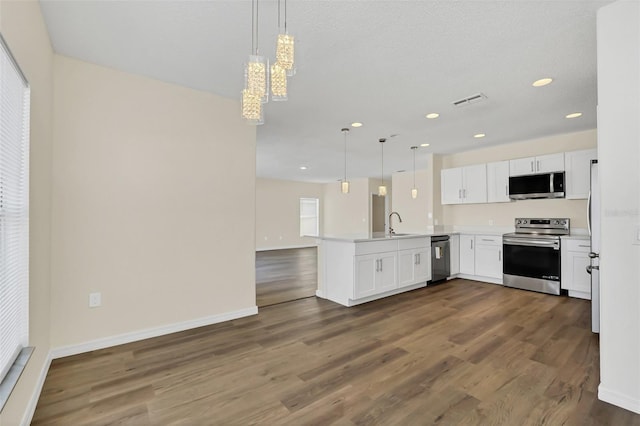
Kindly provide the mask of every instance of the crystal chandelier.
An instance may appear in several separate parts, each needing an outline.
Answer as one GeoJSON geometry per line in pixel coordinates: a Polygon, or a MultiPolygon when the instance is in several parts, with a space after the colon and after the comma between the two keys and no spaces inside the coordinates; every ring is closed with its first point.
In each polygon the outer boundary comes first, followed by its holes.
{"type": "Polygon", "coordinates": [[[342,128],[341,131],[343,132],[344,136],[344,178],[341,182],[341,191],[344,195],[345,194],[349,193],[350,188],[350,184],[346,177],[347,173],[347,135],[349,131],[349,128],[342,128]]]}
{"type": "Polygon", "coordinates": [[[380,141],[381,147],[381,184],[378,188],[378,196],[386,196],[387,192],[387,188],[384,183],[384,150],[383,148],[386,141],[385,137],[378,140],[380,141]]]}
{"type": "MultiPolygon", "coordinates": [[[[294,59],[294,47],[295,43],[294,36],[288,34],[287,27],[287,0],[284,0],[284,34],[282,32],[278,34],[276,50],[276,61],[281,67],[285,69],[288,76],[292,76],[295,74],[294,59]]],[[[280,0],[278,0],[278,26],[280,31],[280,0]]]]}
{"type": "Polygon", "coordinates": [[[269,68],[268,61],[263,57],[258,55],[258,0],[252,0],[252,51],[248,61],[245,65],[245,85],[242,94],[242,116],[246,119],[249,124],[259,125],[264,123],[263,109],[261,104],[268,102],[268,74],[269,68]]]}
{"type": "Polygon", "coordinates": [[[416,187],[415,178],[416,169],[415,165],[416,151],[419,148],[416,146],[412,146],[411,149],[413,152],[413,186],[411,190],[411,198],[416,199],[418,195],[418,191],[416,187]]]}

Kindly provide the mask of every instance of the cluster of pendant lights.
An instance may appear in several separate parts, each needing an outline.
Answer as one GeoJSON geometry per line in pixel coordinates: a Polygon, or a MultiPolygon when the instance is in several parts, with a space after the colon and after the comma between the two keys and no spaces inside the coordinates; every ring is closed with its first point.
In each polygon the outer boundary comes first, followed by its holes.
{"type": "MultiPolygon", "coordinates": [[[[341,131],[344,136],[344,175],[342,180],[340,181],[341,185],[341,192],[344,194],[348,194],[350,190],[350,183],[347,179],[347,136],[350,130],[349,128],[342,128],[341,131]]],[[[387,196],[387,188],[384,181],[384,143],[386,142],[386,138],[380,138],[379,142],[381,146],[381,183],[378,187],[378,196],[387,196]]],[[[418,191],[415,182],[415,174],[416,170],[415,163],[417,146],[412,146],[411,149],[413,153],[413,186],[411,190],[411,198],[416,199],[418,195],[418,191]]]]}
{"type": "Polygon", "coordinates": [[[287,0],[284,0],[284,31],[281,30],[280,19],[281,15],[280,0],[278,0],[278,27],[279,33],[277,38],[276,53],[276,60],[270,67],[268,59],[258,54],[258,24],[259,20],[258,5],[258,0],[252,0],[252,50],[248,61],[245,65],[245,84],[242,94],[242,115],[249,124],[260,125],[264,123],[264,111],[263,104],[267,103],[270,95],[272,101],[282,101],[287,100],[287,78],[295,74],[294,59],[294,37],[287,32],[286,9],[287,0]]]}

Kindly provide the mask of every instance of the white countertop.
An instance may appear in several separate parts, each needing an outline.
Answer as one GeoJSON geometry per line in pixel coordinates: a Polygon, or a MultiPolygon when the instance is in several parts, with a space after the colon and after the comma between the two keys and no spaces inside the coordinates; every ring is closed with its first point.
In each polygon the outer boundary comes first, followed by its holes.
{"type": "Polygon", "coordinates": [[[356,243],[360,242],[379,241],[383,241],[403,239],[420,238],[436,236],[449,235],[455,234],[450,232],[439,232],[431,232],[412,234],[404,234],[400,233],[392,236],[382,233],[356,234],[330,235],[324,235],[317,237],[318,239],[332,241],[338,241],[356,243]]]}

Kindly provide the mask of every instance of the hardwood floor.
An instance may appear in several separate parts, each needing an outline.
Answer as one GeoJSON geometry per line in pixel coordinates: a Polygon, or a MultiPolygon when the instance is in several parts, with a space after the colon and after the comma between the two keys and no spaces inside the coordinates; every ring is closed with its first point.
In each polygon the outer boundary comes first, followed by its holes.
{"type": "Polygon", "coordinates": [[[308,297],[314,296],[317,288],[317,248],[312,246],[307,248],[275,250],[256,252],[256,292],[257,306],[261,307],[308,297]]]}
{"type": "Polygon", "coordinates": [[[640,425],[640,416],[597,400],[599,367],[598,337],[590,332],[590,306],[588,301],[546,295],[465,280],[458,280],[349,308],[322,299],[310,298],[263,308],[259,315],[57,360],[52,363],[32,424],[77,425],[81,424],[296,425],[358,425],[362,424],[413,425],[443,424],[448,425],[640,425]]]}

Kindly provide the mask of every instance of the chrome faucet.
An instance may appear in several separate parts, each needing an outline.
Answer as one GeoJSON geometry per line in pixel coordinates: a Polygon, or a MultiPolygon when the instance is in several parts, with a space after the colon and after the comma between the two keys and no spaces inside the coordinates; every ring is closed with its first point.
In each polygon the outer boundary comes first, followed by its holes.
{"type": "Polygon", "coordinates": [[[392,226],[392,220],[391,222],[392,217],[394,214],[397,215],[398,218],[400,223],[402,223],[402,221],[401,216],[395,211],[389,214],[389,235],[394,235],[395,233],[395,232],[392,226]]]}

